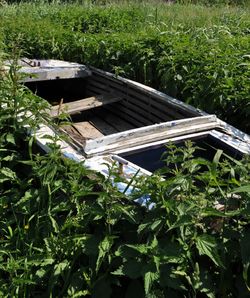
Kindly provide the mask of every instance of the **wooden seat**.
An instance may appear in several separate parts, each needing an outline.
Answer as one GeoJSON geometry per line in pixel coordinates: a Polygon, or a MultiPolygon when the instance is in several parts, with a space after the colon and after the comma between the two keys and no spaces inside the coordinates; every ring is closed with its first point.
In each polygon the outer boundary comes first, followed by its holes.
{"type": "Polygon", "coordinates": [[[77,130],[81,135],[87,139],[94,139],[105,136],[98,130],[98,129],[89,122],[85,121],[83,122],[78,122],[73,124],[73,127],[77,129],[77,130]]]}
{"type": "Polygon", "coordinates": [[[122,99],[119,97],[114,96],[110,95],[97,95],[95,96],[94,96],[71,102],[63,104],[63,103],[52,107],[50,111],[50,115],[53,117],[57,117],[58,116],[63,112],[65,112],[71,115],[87,110],[113,103],[118,101],[122,99]]]}
{"type": "Polygon", "coordinates": [[[81,145],[85,144],[86,140],[94,139],[99,138],[104,136],[96,127],[89,122],[86,121],[82,122],[73,123],[70,125],[64,125],[61,127],[62,131],[68,134],[72,139],[78,143],[83,144],[81,145]]]}

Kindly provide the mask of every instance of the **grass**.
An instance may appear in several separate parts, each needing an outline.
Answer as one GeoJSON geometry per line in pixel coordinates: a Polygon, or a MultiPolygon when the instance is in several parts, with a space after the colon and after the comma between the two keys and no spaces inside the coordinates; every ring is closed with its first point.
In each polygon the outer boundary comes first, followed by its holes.
{"type": "MultiPolygon", "coordinates": [[[[8,76],[0,78],[0,296],[7,297],[121,297],[164,297],[249,297],[249,217],[250,174],[249,157],[239,161],[225,158],[220,150],[211,161],[193,157],[196,149],[189,143],[179,149],[172,145],[164,157],[166,166],[161,171],[167,178],[162,180],[159,172],[148,178],[135,179],[138,191],[129,196],[124,196],[104,177],[64,158],[56,147],[52,146],[50,154],[43,154],[34,147],[34,140],[27,136],[23,127],[28,124],[35,128],[43,118],[44,103],[19,84],[14,63],[8,76]],[[149,195],[154,205],[152,209],[135,204],[135,200],[149,195]],[[20,111],[32,111],[37,116],[33,118],[18,118],[20,111]]],[[[0,34],[2,51],[15,53],[17,59],[17,47],[22,48],[27,56],[41,58],[57,58],[88,63],[146,83],[211,112],[215,112],[244,130],[249,130],[249,71],[249,7],[207,7],[188,5],[174,5],[126,2],[122,4],[94,5],[89,2],[83,4],[49,4],[40,2],[35,4],[25,3],[2,6],[0,12],[0,34]]],[[[114,167],[111,174],[119,178],[114,167]]]]}
{"type": "MultiPolygon", "coordinates": [[[[5,297],[121,297],[165,297],[170,295],[193,297],[201,296],[206,297],[247,297],[249,293],[249,220],[250,168],[249,157],[240,161],[224,158],[220,149],[211,161],[194,157],[196,149],[189,141],[184,147],[169,146],[164,157],[165,166],[160,172],[165,175],[164,181],[159,173],[147,177],[134,179],[135,190],[129,197],[121,193],[103,176],[88,170],[82,165],[63,157],[56,146],[51,146],[51,153],[43,154],[34,147],[33,139],[26,135],[23,125],[27,124],[35,128],[43,119],[42,111],[46,105],[22,86],[18,85],[18,78],[14,64],[10,74],[0,79],[0,105],[6,108],[0,110],[0,234],[0,296],[5,297]],[[135,202],[138,198],[150,196],[151,209],[135,202]],[[37,115],[31,118],[20,117],[20,111],[31,111],[37,115]]],[[[116,182],[121,180],[114,165],[109,174],[116,177],[116,182]]]]}
{"type": "MultiPolygon", "coordinates": [[[[189,142],[182,147],[169,146],[163,158],[165,167],[150,177],[134,178],[135,191],[127,197],[111,184],[110,180],[97,173],[88,170],[82,165],[63,157],[58,148],[52,145],[50,153],[45,154],[37,149],[32,138],[27,135],[23,127],[27,124],[35,129],[44,118],[45,103],[18,84],[19,78],[15,62],[19,55],[17,46],[10,46],[14,51],[14,62],[8,74],[0,77],[0,285],[0,297],[101,297],[105,298],[120,297],[128,298],[160,297],[249,297],[249,273],[250,165],[249,156],[239,160],[226,158],[219,149],[212,160],[195,158],[196,147],[189,142]],[[139,198],[150,198],[153,208],[135,203],[139,198]],[[32,111],[37,117],[25,117],[25,111],[32,111]]],[[[167,39],[163,34],[159,37],[157,32],[143,35],[130,35],[126,32],[110,35],[103,33],[83,35],[89,42],[83,45],[86,52],[80,58],[88,59],[96,57],[95,62],[109,67],[109,61],[116,63],[123,61],[117,52],[117,48],[122,48],[128,57],[127,71],[142,78],[150,80],[148,64],[154,62],[155,54],[167,39]]],[[[45,41],[35,49],[45,55],[50,53],[46,47],[54,37],[55,56],[59,54],[56,47],[65,55],[69,40],[65,41],[64,48],[60,49],[65,36],[78,44],[76,40],[82,33],[67,35],[64,28],[50,33],[47,26],[31,28],[23,41],[22,35],[18,42],[35,46],[29,35],[34,29],[32,37],[40,30],[37,41],[45,41]],[[47,29],[46,36],[42,29],[47,29]]],[[[192,67],[184,51],[187,37],[174,31],[168,47],[170,51],[174,48],[184,53],[178,65],[177,56],[162,54],[159,67],[164,67],[170,63],[176,76],[181,73],[177,65],[192,67]]],[[[198,61],[202,50],[192,48],[192,62],[198,61]]],[[[115,166],[109,170],[118,182],[122,180],[115,166]]]]}
{"type": "Polygon", "coordinates": [[[250,113],[249,109],[249,43],[250,11],[248,6],[233,6],[205,7],[201,5],[169,5],[165,3],[137,2],[107,3],[103,5],[92,4],[88,0],[82,4],[57,3],[49,4],[41,1],[37,3],[24,3],[3,6],[0,12],[0,36],[7,52],[11,52],[13,44],[18,44],[27,57],[36,58],[54,58],[80,62],[118,73],[152,86],[204,110],[210,113],[215,113],[220,117],[248,133],[250,128],[248,118],[250,113]]]}

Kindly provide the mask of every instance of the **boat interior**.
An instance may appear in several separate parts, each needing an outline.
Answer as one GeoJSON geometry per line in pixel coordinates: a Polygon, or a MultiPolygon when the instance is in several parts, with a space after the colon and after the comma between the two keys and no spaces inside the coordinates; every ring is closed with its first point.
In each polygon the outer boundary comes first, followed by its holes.
{"type": "Polygon", "coordinates": [[[162,99],[156,94],[128,83],[125,81],[117,79],[113,76],[108,77],[100,71],[93,69],[90,76],[75,78],[52,80],[30,81],[25,83],[26,86],[39,96],[47,100],[52,106],[51,115],[56,118],[64,111],[68,113],[72,120],[72,125],[68,125],[62,128],[78,143],[85,144],[86,140],[99,138],[133,129],[169,121],[182,119],[200,116],[198,112],[185,109],[181,106],[171,104],[170,101],[162,99]]]}
{"type": "MultiPolygon", "coordinates": [[[[204,133],[194,137],[190,136],[184,137],[174,140],[174,144],[178,147],[185,147],[185,141],[192,141],[192,145],[196,147],[196,149],[194,153],[194,157],[199,158],[203,158],[207,160],[212,161],[218,149],[223,151],[222,159],[230,157],[237,160],[242,158],[243,154],[231,147],[220,139],[216,138],[210,133],[204,133]]],[[[165,160],[168,156],[171,149],[168,146],[168,142],[163,142],[156,145],[152,145],[152,144],[136,150],[129,150],[118,155],[136,165],[145,169],[150,172],[154,172],[161,169],[164,169],[165,164],[165,160]]]]}

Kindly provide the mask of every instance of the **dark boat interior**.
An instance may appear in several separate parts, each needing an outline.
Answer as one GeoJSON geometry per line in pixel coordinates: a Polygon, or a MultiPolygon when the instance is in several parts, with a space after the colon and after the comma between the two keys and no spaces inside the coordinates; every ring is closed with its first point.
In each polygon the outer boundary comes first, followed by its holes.
{"type": "Polygon", "coordinates": [[[72,122],[71,127],[65,127],[69,134],[74,136],[78,141],[83,142],[87,139],[93,139],[112,134],[125,131],[132,129],[163,122],[199,116],[199,114],[192,111],[189,111],[178,105],[174,105],[151,92],[138,88],[114,77],[108,77],[97,71],[92,71],[92,75],[84,78],[62,79],[54,80],[26,82],[25,85],[37,95],[47,100],[53,107],[53,117],[57,117],[63,110],[67,111],[70,115],[72,122]]]}
{"type": "MultiPolygon", "coordinates": [[[[164,159],[166,159],[168,155],[169,150],[166,144],[162,144],[160,145],[144,147],[143,149],[133,151],[133,150],[119,155],[123,158],[151,172],[154,172],[163,168],[164,168],[165,164],[164,159]]],[[[242,154],[226,144],[220,140],[215,138],[208,134],[207,136],[196,138],[192,140],[194,146],[198,147],[194,154],[194,157],[199,157],[212,161],[218,149],[223,150],[223,158],[227,158],[230,156],[231,158],[238,159],[242,159],[242,154]]],[[[175,142],[175,145],[179,147],[184,146],[184,140],[179,142],[175,142]]]]}

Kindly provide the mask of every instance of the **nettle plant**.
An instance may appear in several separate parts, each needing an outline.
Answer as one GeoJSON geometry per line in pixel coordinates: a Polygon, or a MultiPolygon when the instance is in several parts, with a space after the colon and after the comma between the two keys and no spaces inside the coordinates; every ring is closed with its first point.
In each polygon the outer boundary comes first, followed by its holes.
{"type": "Polygon", "coordinates": [[[110,167],[110,176],[106,177],[85,168],[83,164],[79,164],[63,157],[57,145],[51,145],[51,152],[45,155],[35,147],[33,139],[26,134],[25,124],[35,129],[44,118],[43,111],[46,104],[32,94],[24,87],[18,84],[17,68],[14,63],[8,75],[2,77],[0,83],[0,129],[1,133],[0,170],[0,295],[6,297],[185,297],[249,297],[250,231],[249,223],[250,213],[249,199],[250,195],[250,159],[235,160],[224,155],[222,151],[217,151],[212,161],[196,157],[197,148],[190,141],[180,148],[170,144],[166,150],[166,154],[162,157],[165,162],[164,168],[150,177],[133,178],[134,191],[129,195],[120,192],[110,181],[111,176],[115,176],[115,182],[124,180],[116,173],[116,167],[110,167]],[[143,205],[137,203],[142,197],[147,204],[143,205]]]}

